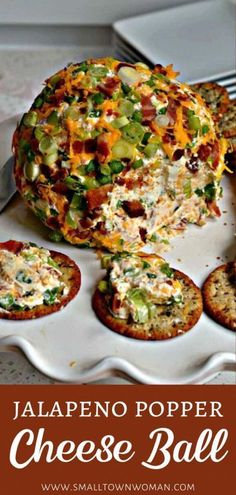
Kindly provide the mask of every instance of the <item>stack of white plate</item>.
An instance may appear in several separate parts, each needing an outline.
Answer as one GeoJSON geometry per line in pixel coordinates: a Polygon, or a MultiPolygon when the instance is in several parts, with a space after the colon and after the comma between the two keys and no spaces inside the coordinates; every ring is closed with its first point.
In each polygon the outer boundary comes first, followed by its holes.
{"type": "Polygon", "coordinates": [[[213,0],[209,1],[197,2],[118,21],[113,25],[116,56],[121,59],[134,63],[141,60],[152,66],[158,63],[165,65],[174,62],[174,68],[181,73],[180,79],[192,83],[200,81],[214,81],[226,87],[230,94],[231,98],[236,97],[235,39],[235,6],[233,0],[213,0]]]}

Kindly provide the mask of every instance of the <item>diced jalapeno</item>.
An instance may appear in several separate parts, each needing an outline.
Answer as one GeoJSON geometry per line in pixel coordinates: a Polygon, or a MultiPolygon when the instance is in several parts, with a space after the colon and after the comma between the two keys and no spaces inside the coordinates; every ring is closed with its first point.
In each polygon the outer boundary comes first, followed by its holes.
{"type": "Polygon", "coordinates": [[[89,111],[88,116],[92,118],[97,118],[101,115],[102,111],[97,109],[93,109],[89,111]]]}
{"type": "Polygon", "coordinates": [[[132,116],[132,120],[136,122],[141,123],[142,121],[142,112],[137,110],[135,111],[134,112],[132,116]]]}
{"type": "Polygon", "coordinates": [[[54,126],[58,126],[59,124],[59,118],[58,114],[54,109],[50,114],[47,119],[47,123],[48,123],[54,126]]]}
{"type": "Polygon", "coordinates": [[[92,99],[93,103],[98,104],[102,104],[104,100],[104,95],[101,93],[95,93],[92,97],[92,99]]]}
{"type": "Polygon", "coordinates": [[[62,232],[56,231],[50,231],[48,236],[51,241],[54,242],[60,242],[62,240],[63,236],[61,233],[62,232]]]}
{"type": "Polygon", "coordinates": [[[94,160],[90,160],[90,161],[85,167],[86,173],[90,173],[95,171],[96,169],[96,162],[94,160]]]}
{"type": "Polygon", "coordinates": [[[142,142],[143,145],[145,145],[149,142],[148,141],[152,134],[151,132],[146,132],[143,137],[142,142]]]}
{"type": "Polygon", "coordinates": [[[25,114],[23,118],[23,122],[26,127],[34,127],[36,125],[38,118],[37,113],[33,111],[29,111],[29,112],[25,114]]]}
{"type": "Polygon", "coordinates": [[[118,108],[120,113],[128,117],[132,115],[134,111],[134,106],[132,102],[126,99],[124,99],[120,101],[119,106],[118,108]]]}
{"type": "Polygon", "coordinates": [[[25,163],[24,168],[24,175],[27,180],[31,182],[34,182],[37,178],[38,177],[40,172],[40,168],[38,164],[34,162],[29,162],[31,163],[25,163]]]}
{"type": "Polygon", "coordinates": [[[112,160],[109,165],[110,165],[110,170],[111,168],[112,173],[119,174],[124,168],[124,166],[122,162],[117,160],[112,160]]]}
{"type": "Polygon", "coordinates": [[[209,126],[207,125],[203,125],[202,128],[202,134],[203,136],[209,132],[209,126]]]}
{"type": "Polygon", "coordinates": [[[121,128],[127,125],[128,123],[129,125],[129,121],[128,118],[124,115],[122,116],[117,118],[113,120],[111,124],[112,124],[113,127],[117,128],[121,128]]]}
{"type": "Polygon", "coordinates": [[[120,159],[125,158],[132,159],[134,154],[134,147],[128,142],[123,139],[119,139],[114,145],[112,149],[112,154],[114,159],[120,159]]]}
{"type": "Polygon", "coordinates": [[[111,175],[111,170],[109,165],[107,164],[101,164],[100,166],[100,170],[103,175],[111,175]]]}
{"type": "Polygon", "coordinates": [[[101,280],[100,282],[99,280],[98,287],[99,291],[102,293],[107,293],[108,291],[108,285],[107,281],[103,280],[101,280]]]}
{"type": "Polygon", "coordinates": [[[57,151],[58,147],[56,142],[52,137],[48,136],[43,136],[45,137],[42,137],[39,143],[39,149],[42,154],[49,153],[47,154],[57,151]]]}
{"type": "Polygon", "coordinates": [[[107,175],[99,175],[98,178],[98,180],[101,185],[105,185],[111,183],[112,183],[112,179],[111,176],[107,175]]]}
{"type": "Polygon", "coordinates": [[[135,160],[132,164],[132,168],[134,169],[137,169],[143,166],[143,164],[144,164],[142,159],[137,159],[139,160],[135,160]]]}
{"type": "Polygon", "coordinates": [[[145,155],[149,158],[152,158],[156,153],[159,147],[158,143],[152,142],[154,143],[149,143],[145,146],[144,151],[145,155]]]}
{"type": "Polygon", "coordinates": [[[71,207],[80,210],[85,210],[87,206],[86,199],[83,195],[76,193],[73,194],[72,200],[70,204],[71,207]]]}
{"type": "Polygon", "coordinates": [[[129,289],[127,293],[127,297],[130,302],[134,305],[135,309],[135,311],[134,320],[139,323],[144,323],[148,321],[149,317],[148,305],[146,303],[144,291],[140,289],[129,289]]]}
{"type": "Polygon", "coordinates": [[[90,66],[89,68],[89,72],[95,77],[97,78],[101,78],[106,76],[108,72],[108,69],[105,67],[95,66],[90,66]]]}
{"type": "Polygon", "coordinates": [[[42,104],[43,106],[44,101],[42,97],[38,96],[35,100],[34,103],[34,107],[37,108],[41,108],[42,104]]]}
{"type": "Polygon", "coordinates": [[[192,131],[193,130],[197,131],[201,129],[201,125],[199,117],[195,116],[197,115],[193,115],[189,117],[189,127],[192,131]]]}

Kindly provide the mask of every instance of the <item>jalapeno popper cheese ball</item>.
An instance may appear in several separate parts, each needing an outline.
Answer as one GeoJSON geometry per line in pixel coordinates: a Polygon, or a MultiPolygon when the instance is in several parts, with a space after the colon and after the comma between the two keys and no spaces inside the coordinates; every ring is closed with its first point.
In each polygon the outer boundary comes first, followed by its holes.
{"type": "Polygon", "coordinates": [[[200,96],[186,85],[177,81],[172,66],[163,67],[158,65],[152,70],[140,63],[134,65],[126,64],[110,58],[94,59],[67,67],[48,79],[42,92],[35,100],[29,112],[24,115],[14,135],[15,171],[17,186],[24,199],[37,216],[49,227],[54,230],[54,239],[62,237],[74,244],[90,246],[102,246],[112,251],[134,251],[149,243],[156,251],[170,242],[168,238],[185,229],[187,223],[204,224],[207,216],[219,216],[217,203],[221,190],[219,183],[224,167],[225,141],[218,138],[211,115],[200,96]]]}

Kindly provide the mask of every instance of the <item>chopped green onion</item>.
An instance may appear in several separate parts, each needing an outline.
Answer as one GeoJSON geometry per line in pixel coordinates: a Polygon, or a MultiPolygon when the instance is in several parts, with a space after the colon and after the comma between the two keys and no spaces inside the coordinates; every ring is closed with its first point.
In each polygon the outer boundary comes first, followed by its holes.
{"type": "Polygon", "coordinates": [[[140,123],[136,122],[132,122],[123,128],[122,129],[123,138],[132,144],[136,144],[140,142],[143,138],[144,133],[144,129],[140,123]]]}
{"type": "Polygon", "coordinates": [[[93,66],[92,64],[89,68],[89,72],[96,78],[101,78],[106,76],[108,72],[108,71],[107,67],[93,66]]]}
{"type": "Polygon", "coordinates": [[[119,104],[118,110],[119,108],[120,113],[128,117],[132,115],[134,111],[134,106],[132,102],[126,99],[122,99],[119,104]]]}
{"type": "Polygon", "coordinates": [[[14,300],[13,296],[10,294],[8,294],[0,298],[0,307],[7,310],[8,309],[9,309],[13,306],[15,301],[14,300]]]}
{"type": "Polygon", "coordinates": [[[121,84],[121,88],[126,95],[130,93],[131,91],[131,89],[128,84],[127,84],[123,82],[121,84]]]}
{"type": "Polygon", "coordinates": [[[78,219],[77,215],[75,211],[71,209],[69,209],[66,215],[66,221],[69,226],[75,229],[76,228],[78,227],[78,219]]]}
{"type": "Polygon", "coordinates": [[[52,289],[47,289],[44,293],[44,304],[49,305],[51,305],[55,303],[58,292],[58,288],[56,287],[52,289]]]}
{"type": "Polygon", "coordinates": [[[42,159],[44,164],[48,166],[52,165],[53,164],[57,161],[58,157],[58,154],[56,150],[55,152],[53,152],[43,155],[42,159]]]}
{"type": "Polygon", "coordinates": [[[118,128],[118,129],[123,127],[127,125],[128,123],[129,125],[129,121],[128,118],[124,115],[122,116],[117,118],[112,121],[111,123],[113,127],[118,128]]]}
{"type": "Polygon", "coordinates": [[[168,278],[173,278],[174,273],[172,269],[172,267],[171,269],[168,263],[163,263],[160,267],[160,271],[165,274],[168,278]]]}
{"type": "Polygon", "coordinates": [[[42,154],[46,153],[50,153],[55,152],[58,148],[56,141],[52,137],[44,135],[46,136],[42,137],[39,143],[39,149],[42,154]]]}
{"type": "Polygon", "coordinates": [[[152,158],[156,153],[159,147],[158,143],[152,142],[154,143],[149,143],[145,146],[144,151],[145,155],[149,158],[152,158]]]}
{"type": "Polygon", "coordinates": [[[147,273],[147,277],[150,279],[156,279],[157,277],[157,275],[152,273],[147,273]]]}
{"type": "Polygon", "coordinates": [[[33,106],[36,108],[41,108],[42,104],[43,106],[44,101],[42,97],[38,96],[35,100],[33,106]]]}
{"type": "Polygon", "coordinates": [[[38,117],[37,113],[33,111],[30,111],[24,115],[23,120],[23,124],[27,127],[34,127],[36,125],[38,118],[38,117]]]}
{"type": "Polygon", "coordinates": [[[85,166],[86,173],[90,173],[95,171],[96,169],[96,162],[94,160],[90,160],[90,162],[86,165],[85,166]]]}
{"type": "Polygon", "coordinates": [[[86,177],[86,178],[83,183],[83,184],[87,190],[94,189],[98,188],[99,186],[99,184],[97,180],[93,177],[86,177]]]}
{"type": "Polygon", "coordinates": [[[112,149],[112,154],[114,159],[120,159],[125,158],[132,159],[134,154],[134,147],[128,142],[123,139],[119,139],[114,145],[112,149]]]}
{"type": "Polygon", "coordinates": [[[36,139],[40,141],[45,135],[44,129],[43,126],[36,126],[34,130],[34,134],[36,138],[36,139]]]}
{"type": "Polygon", "coordinates": [[[188,199],[190,198],[192,194],[191,179],[188,180],[184,183],[183,190],[186,198],[188,199]]]}
{"type": "Polygon", "coordinates": [[[132,120],[136,122],[141,123],[142,121],[142,112],[137,110],[135,111],[134,112],[132,116],[132,120]]]}
{"type": "Polygon", "coordinates": [[[63,234],[62,236],[61,232],[57,231],[51,231],[48,236],[51,241],[54,242],[59,242],[62,240],[63,234]]]}
{"type": "Polygon", "coordinates": [[[79,109],[77,107],[73,106],[70,107],[66,110],[64,114],[65,118],[68,118],[72,120],[78,120],[78,119],[80,115],[79,109]]]}
{"type": "Polygon", "coordinates": [[[167,110],[167,107],[163,107],[157,112],[162,115],[166,114],[167,110]]]}
{"type": "Polygon", "coordinates": [[[105,185],[111,183],[112,183],[112,180],[111,176],[107,175],[100,175],[99,177],[98,175],[98,180],[101,185],[105,185]]]}
{"type": "Polygon", "coordinates": [[[58,126],[59,124],[59,118],[58,114],[54,109],[50,114],[47,119],[47,123],[52,124],[50,125],[58,126]]]}
{"type": "Polygon", "coordinates": [[[23,172],[25,177],[28,181],[33,182],[36,180],[39,175],[40,171],[40,168],[38,164],[34,162],[29,162],[31,163],[25,163],[23,172]]]}

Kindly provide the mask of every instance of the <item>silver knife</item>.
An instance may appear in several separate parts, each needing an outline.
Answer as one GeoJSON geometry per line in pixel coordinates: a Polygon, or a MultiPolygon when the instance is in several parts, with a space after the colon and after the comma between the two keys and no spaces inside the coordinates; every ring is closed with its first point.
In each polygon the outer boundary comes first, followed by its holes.
{"type": "Polygon", "coordinates": [[[0,169],[0,213],[1,213],[12,197],[15,194],[16,190],[16,186],[13,172],[14,166],[14,158],[10,157],[7,161],[0,169]]]}

